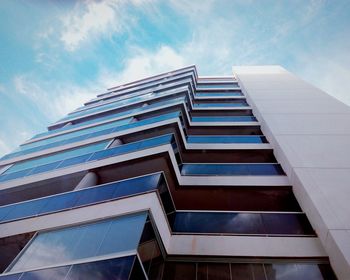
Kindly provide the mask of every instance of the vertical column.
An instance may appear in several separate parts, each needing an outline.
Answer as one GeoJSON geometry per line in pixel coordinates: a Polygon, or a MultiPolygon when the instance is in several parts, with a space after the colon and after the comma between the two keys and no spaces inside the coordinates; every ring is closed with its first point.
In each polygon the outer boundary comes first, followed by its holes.
{"type": "Polygon", "coordinates": [[[95,173],[90,171],[86,174],[85,175],[78,184],[75,188],[74,190],[84,189],[85,188],[97,185],[98,183],[98,175],[95,173]]]}
{"type": "Polygon", "coordinates": [[[123,144],[122,140],[118,138],[114,139],[114,141],[107,147],[109,148],[113,148],[119,146],[123,144]]]}

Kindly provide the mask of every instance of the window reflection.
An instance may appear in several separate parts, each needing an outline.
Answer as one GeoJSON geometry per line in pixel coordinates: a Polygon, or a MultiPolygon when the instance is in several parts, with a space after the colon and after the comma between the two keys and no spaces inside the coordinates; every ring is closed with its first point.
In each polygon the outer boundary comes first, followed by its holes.
{"type": "Polygon", "coordinates": [[[65,263],[75,260],[91,257],[101,256],[124,251],[135,250],[139,241],[146,218],[146,212],[137,214],[125,216],[94,223],[66,228],[38,234],[32,242],[21,255],[14,265],[12,266],[11,271],[23,271],[34,268],[65,263]]]}

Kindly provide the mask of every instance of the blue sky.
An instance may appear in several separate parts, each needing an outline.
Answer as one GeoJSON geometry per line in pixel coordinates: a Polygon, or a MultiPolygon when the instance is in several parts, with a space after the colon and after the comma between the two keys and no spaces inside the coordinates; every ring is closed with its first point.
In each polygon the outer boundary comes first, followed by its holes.
{"type": "Polygon", "coordinates": [[[0,5],[0,120],[2,125],[0,132],[0,155],[9,152],[34,134],[45,130],[47,125],[71,111],[107,88],[132,80],[196,63],[200,75],[231,74],[231,65],[279,64],[350,105],[350,1],[330,0],[289,0],[272,1],[264,0],[221,0],[215,1],[175,0],[171,1],[139,0],[81,1],[1,0],[0,5]]]}

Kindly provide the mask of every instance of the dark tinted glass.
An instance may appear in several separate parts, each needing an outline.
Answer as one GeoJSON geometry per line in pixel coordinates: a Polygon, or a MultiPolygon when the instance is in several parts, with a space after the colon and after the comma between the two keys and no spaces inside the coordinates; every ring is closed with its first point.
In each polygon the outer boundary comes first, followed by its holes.
{"type": "Polygon", "coordinates": [[[84,280],[128,280],[132,266],[135,260],[135,256],[128,256],[130,257],[117,258],[119,259],[105,260],[96,262],[73,265],[73,266],[65,280],[75,280],[79,279],[84,280]]]}
{"type": "Polygon", "coordinates": [[[0,221],[5,220],[6,217],[9,212],[15,208],[15,205],[12,205],[8,206],[0,207],[0,221]]]}
{"type": "Polygon", "coordinates": [[[221,213],[199,212],[177,212],[171,229],[175,232],[198,233],[214,233],[249,234],[265,234],[264,230],[260,215],[261,214],[239,213],[221,213]]]}
{"type": "Polygon", "coordinates": [[[187,138],[187,142],[192,143],[265,143],[267,142],[265,137],[259,136],[188,136],[187,138]]]}
{"type": "Polygon", "coordinates": [[[205,280],[209,279],[214,280],[231,280],[230,273],[230,267],[228,263],[198,263],[197,278],[197,280],[205,280]]]}
{"type": "Polygon", "coordinates": [[[309,235],[314,235],[314,232],[311,227],[304,214],[280,214],[258,213],[238,213],[216,212],[177,212],[169,216],[169,221],[174,232],[193,233],[217,233],[240,234],[275,234],[294,235],[298,234],[309,235]]]}
{"type": "Polygon", "coordinates": [[[48,202],[38,213],[38,214],[42,214],[47,213],[58,211],[65,209],[68,209],[74,206],[80,194],[80,192],[70,192],[72,193],[68,193],[60,195],[50,197],[46,199],[48,202]]]}
{"type": "Polygon", "coordinates": [[[172,262],[166,262],[164,268],[163,276],[163,280],[191,280],[196,279],[196,263],[192,263],[172,262]]]}
{"type": "Polygon", "coordinates": [[[0,279],[3,280],[18,280],[19,278],[22,274],[20,273],[18,274],[7,275],[1,276],[0,274],[0,279]]]}
{"type": "Polygon", "coordinates": [[[301,277],[300,272],[299,274],[298,268],[296,264],[264,264],[267,277],[268,280],[291,280],[310,279],[301,277]]]}
{"type": "Polygon", "coordinates": [[[267,232],[273,234],[299,234],[303,235],[304,234],[308,235],[311,234],[315,234],[310,224],[307,219],[306,215],[302,214],[273,214],[265,213],[261,215],[267,232]]]}
{"type": "Polygon", "coordinates": [[[129,278],[129,280],[145,280],[146,278],[144,272],[138,259],[139,258],[135,258],[135,260],[134,264],[132,268],[131,274],[129,278]]]}
{"type": "Polygon", "coordinates": [[[79,191],[80,194],[78,199],[74,206],[75,207],[88,204],[100,202],[106,200],[111,199],[114,192],[115,192],[116,186],[113,184],[109,185],[91,188],[84,190],[79,191]]]}
{"type": "Polygon", "coordinates": [[[226,116],[222,117],[192,117],[192,121],[195,122],[245,122],[256,121],[256,118],[252,116],[226,116]]]}
{"type": "Polygon", "coordinates": [[[232,280],[254,280],[251,265],[249,264],[240,264],[232,263],[231,266],[231,270],[232,280]]]}
{"type": "Polygon", "coordinates": [[[61,162],[61,163],[58,167],[58,168],[62,168],[77,164],[86,162],[92,155],[94,153],[90,153],[88,154],[87,154],[71,158],[65,160],[61,162]]]}
{"type": "Polygon", "coordinates": [[[334,273],[330,265],[328,264],[318,264],[318,268],[319,268],[322,275],[324,279],[331,280],[337,280],[337,278],[334,273]]]}
{"type": "Polygon", "coordinates": [[[277,164],[183,164],[181,168],[181,174],[184,175],[258,175],[280,175],[284,174],[282,168],[277,164]]]}
{"type": "Polygon", "coordinates": [[[39,213],[40,209],[42,209],[43,206],[47,204],[47,201],[46,201],[42,199],[38,199],[40,200],[35,200],[22,203],[16,204],[8,214],[3,218],[3,222],[4,221],[12,220],[24,217],[33,216],[39,213]]]}
{"type": "MultiPolygon", "coordinates": [[[[7,206],[0,207],[0,222],[15,219],[22,218],[54,212],[94,203],[96,203],[124,196],[154,190],[158,187],[162,177],[161,173],[155,173],[157,174],[143,176],[133,179],[108,184],[78,191],[70,192],[36,200],[29,201],[7,206]]],[[[170,194],[162,192],[163,197],[170,194]]],[[[173,205],[169,201],[168,209],[173,205]]]]}
{"type": "Polygon", "coordinates": [[[201,97],[212,97],[223,96],[227,97],[236,96],[243,96],[241,92],[238,91],[234,92],[235,91],[228,92],[224,92],[210,91],[206,92],[202,91],[204,92],[198,92],[197,91],[196,96],[201,97]]]}
{"type": "Polygon", "coordinates": [[[145,192],[156,189],[161,175],[159,174],[155,174],[155,175],[144,177],[140,177],[135,179],[119,182],[118,187],[113,195],[115,198],[129,195],[134,194],[145,192]]]}
{"type": "Polygon", "coordinates": [[[213,107],[244,107],[249,105],[245,102],[240,102],[242,103],[193,103],[194,107],[208,108],[213,107]]]}
{"type": "Polygon", "coordinates": [[[5,174],[0,177],[0,182],[3,181],[5,181],[27,176],[32,170],[34,168],[31,168],[27,169],[15,172],[9,174],[5,174]]]}
{"type": "Polygon", "coordinates": [[[51,163],[35,167],[30,173],[29,175],[32,175],[44,172],[55,169],[61,162],[62,161],[58,161],[51,163]]]}
{"type": "Polygon", "coordinates": [[[325,265],[319,264],[321,265],[313,264],[297,264],[297,267],[300,274],[300,279],[301,279],[324,280],[322,279],[331,280],[336,279],[336,278],[330,266],[323,264],[325,265]]]}
{"type": "Polygon", "coordinates": [[[65,267],[52,268],[40,270],[29,272],[24,273],[22,277],[21,276],[21,280],[42,280],[46,279],[55,280],[61,280],[65,278],[69,270],[70,266],[63,266],[65,267]]]}
{"type": "Polygon", "coordinates": [[[264,266],[263,268],[263,264],[250,264],[254,280],[266,280],[264,266]]]}
{"type": "Polygon", "coordinates": [[[237,83],[210,83],[206,84],[198,83],[196,86],[196,88],[200,89],[215,88],[225,89],[226,88],[237,88],[239,87],[237,83]]]}

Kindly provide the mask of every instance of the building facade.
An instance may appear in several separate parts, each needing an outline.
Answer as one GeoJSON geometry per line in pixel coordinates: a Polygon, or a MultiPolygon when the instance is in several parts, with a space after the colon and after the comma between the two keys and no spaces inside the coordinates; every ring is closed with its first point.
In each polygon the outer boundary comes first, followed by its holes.
{"type": "Polygon", "coordinates": [[[175,280],[186,279],[229,280],[350,279],[350,212],[349,199],[350,165],[349,108],[278,66],[234,67],[232,77],[199,77],[195,65],[180,69],[109,89],[50,126],[47,131],[34,136],[16,150],[0,159],[0,279],[134,279],[175,280]]]}

